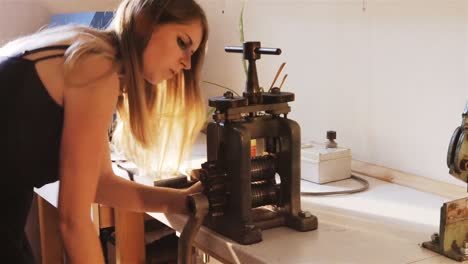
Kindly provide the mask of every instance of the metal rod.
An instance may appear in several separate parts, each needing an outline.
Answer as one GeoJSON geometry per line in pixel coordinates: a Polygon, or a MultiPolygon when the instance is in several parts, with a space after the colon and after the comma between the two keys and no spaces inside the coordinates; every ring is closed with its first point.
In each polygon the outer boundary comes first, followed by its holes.
{"type": "Polygon", "coordinates": [[[187,201],[190,212],[191,210],[191,215],[186,224],[180,236],[178,244],[178,264],[191,264],[192,260],[192,252],[193,242],[196,235],[199,229],[202,224],[205,217],[208,212],[209,205],[207,197],[201,193],[197,193],[188,196],[187,201]]]}
{"type": "Polygon", "coordinates": [[[282,51],[278,48],[268,48],[260,47],[262,48],[258,48],[255,50],[257,53],[271,55],[280,55],[282,51]]]}

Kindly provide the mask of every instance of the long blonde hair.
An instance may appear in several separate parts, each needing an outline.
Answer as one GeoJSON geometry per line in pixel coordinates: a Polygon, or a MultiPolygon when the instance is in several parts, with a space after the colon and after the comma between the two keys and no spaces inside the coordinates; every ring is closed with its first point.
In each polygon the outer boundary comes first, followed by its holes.
{"type": "Polygon", "coordinates": [[[204,107],[199,86],[200,81],[201,67],[203,62],[208,34],[208,27],[205,14],[199,5],[192,0],[124,0],[119,7],[108,30],[115,32],[119,43],[120,57],[124,74],[123,85],[124,94],[119,101],[118,108],[121,121],[116,131],[113,142],[127,157],[135,162],[142,169],[144,174],[152,174],[156,178],[163,178],[168,177],[180,167],[182,161],[189,151],[204,122],[204,107]],[[144,80],[142,73],[142,54],[156,25],[168,23],[191,23],[197,20],[201,22],[203,35],[199,48],[192,56],[192,66],[190,70],[184,70],[173,78],[162,82],[154,87],[144,80]],[[161,172],[170,172],[167,175],[161,172]]]}
{"type": "Polygon", "coordinates": [[[179,168],[183,160],[190,151],[192,145],[204,122],[205,116],[199,83],[208,35],[208,27],[206,17],[200,6],[194,0],[123,0],[119,6],[111,23],[105,31],[79,26],[63,26],[44,30],[30,36],[21,38],[7,44],[1,50],[28,48],[35,47],[35,41],[47,39],[41,46],[71,41],[72,45],[65,51],[65,79],[69,75],[78,59],[90,54],[101,55],[114,61],[114,69],[120,71],[122,94],[119,98],[117,108],[119,115],[119,123],[113,137],[114,146],[130,160],[134,161],[144,174],[149,174],[158,179],[168,177],[179,168]],[[184,70],[171,79],[154,86],[144,80],[142,65],[142,55],[156,25],[168,23],[191,23],[195,21],[201,21],[203,36],[198,49],[192,56],[190,70],[184,70]]]}

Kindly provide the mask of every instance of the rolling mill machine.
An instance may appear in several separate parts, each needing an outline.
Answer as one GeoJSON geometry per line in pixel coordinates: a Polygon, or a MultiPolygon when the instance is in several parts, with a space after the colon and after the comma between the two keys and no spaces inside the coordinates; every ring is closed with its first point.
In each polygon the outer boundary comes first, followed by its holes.
{"type": "Polygon", "coordinates": [[[261,54],[279,55],[282,50],[274,48],[262,48],[259,42],[247,42],[241,47],[225,47],[226,52],[242,53],[248,64],[246,87],[242,97],[236,97],[229,91],[222,96],[209,99],[209,105],[217,109],[213,115],[213,121],[207,126],[207,162],[199,169],[192,172],[202,182],[209,204],[209,213],[204,222],[205,226],[242,244],[252,244],[262,240],[261,230],[279,226],[287,226],[300,231],[309,231],[317,228],[317,218],[309,213],[300,210],[300,127],[297,122],[287,118],[290,108],[288,102],[294,101],[294,93],[283,92],[275,87],[267,92],[262,92],[259,85],[255,60],[261,59],[261,54]],[[260,155],[251,157],[251,143],[253,139],[264,141],[264,150],[257,151],[260,155]],[[258,207],[268,206],[268,209],[258,207]]]}
{"type": "Polygon", "coordinates": [[[301,137],[299,124],[286,117],[292,108],[287,104],[295,99],[294,94],[281,91],[277,86],[265,92],[260,89],[257,75],[256,62],[263,55],[280,55],[282,50],[275,48],[262,48],[260,42],[245,42],[242,47],[226,47],[225,52],[242,53],[244,59],[248,61],[247,81],[243,96],[235,96],[229,91],[222,96],[209,99],[209,105],[217,110],[213,113],[213,121],[207,125],[207,162],[203,163],[201,169],[193,170],[191,177],[201,181],[204,188],[203,193],[189,196],[188,202],[192,212],[192,216],[181,235],[179,243],[179,263],[188,263],[191,242],[201,224],[241,244],[252,244],[262,241],[262,230],[279,226],[287,226],[299,231],[309,231],[317,228],[317,218],[308,212],[301,210],[300,199],[300,165],[301,137]],[[251,140],[263,141],[263,149],[255,151],[259,155],[251,155],[251,140]]]}

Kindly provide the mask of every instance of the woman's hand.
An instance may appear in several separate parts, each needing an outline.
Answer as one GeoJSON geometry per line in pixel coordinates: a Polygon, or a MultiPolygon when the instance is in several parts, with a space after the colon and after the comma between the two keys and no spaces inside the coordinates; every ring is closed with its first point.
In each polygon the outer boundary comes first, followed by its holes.
{"type": "Polygon", "coordinates": [[[198,193],[203,191],[203,187],[200,181],[198,181],[190,187],[184,190],[185,192],[186,190],[187,194],[189,194],[198,193]]]}
{"type": "Polygon", "coordinates": [[[190,187],[185,189],[177,190],[177,194],[175,198],[167,207],[167,213],[185,214],[189,214],[189,211],[187,207],[187,199],[188,195],[196,193],[199,193],[203,191],[203,187],[201,183],[199,181],[190,187]]]}

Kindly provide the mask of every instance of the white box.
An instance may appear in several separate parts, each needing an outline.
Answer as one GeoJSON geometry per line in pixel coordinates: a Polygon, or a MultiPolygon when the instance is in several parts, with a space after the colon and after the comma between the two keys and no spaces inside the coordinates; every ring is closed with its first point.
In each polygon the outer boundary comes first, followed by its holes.
{"type": "Polygon", "coordinates": [[[301,151],[301,178],[305,180],[320,184],[350,178],[351,174],[351,161],[352,157],[350,149],[338,147],[336,148],[326,148],[326,145],[314,142],[307,142],[307,144],[303,144],[301,151]]]}

